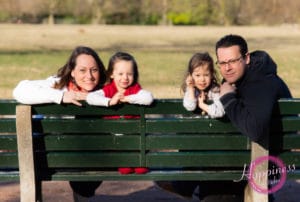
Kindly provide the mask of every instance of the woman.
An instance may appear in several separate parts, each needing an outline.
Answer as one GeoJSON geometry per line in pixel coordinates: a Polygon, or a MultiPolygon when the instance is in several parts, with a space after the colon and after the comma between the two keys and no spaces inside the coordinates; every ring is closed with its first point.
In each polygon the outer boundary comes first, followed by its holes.
{"type": "MultiPolygon", "coordinates": [[[[33,81],[25,80],[21,81],[14,90],[13,93],[14,98],[19,102],[26,104],[58,103],[56,104],[66,103],[70,103],[81,106],[80,100],[88,100],[90,92],[97,90],[103,87],[106,80],[105,69],[103,63],[96,52],[89,47],[79,46],[74,49],[65,65],[59,69],[56,76],[52,76],[44,80],[31,80],[33,81]]],[[[93,196],[97,188],[102,182],[70,182],[73,191],[74,201],[88,201],[88,198],[93,196]]],[[[103,102],[103,105],[107,105],[109,99],[103,98],[97,102],[103,102]]]]}
{"type": "Polygon", "coordinates": [[[64,103],[72,103],[81,106],[80,100],[86,100],[88,93],[100,89],[106,81],[105,68],[101,60],[95,51],[88,47],[80,46],[74,49],[70,57],[65,65],[59,69],[56,76],[52,76],[44,80],[32,80],[34,81],[25,80],[21,81],[13,91],[13,95],[16,100],[22,103],[27,104],[55,103],[59,104],[64,103]]]}

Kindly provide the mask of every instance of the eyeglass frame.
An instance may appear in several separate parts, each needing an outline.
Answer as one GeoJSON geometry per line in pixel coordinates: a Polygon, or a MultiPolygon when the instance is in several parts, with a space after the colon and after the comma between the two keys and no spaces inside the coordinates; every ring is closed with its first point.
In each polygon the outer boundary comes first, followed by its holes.
{"type": "Polygon", "coordinates": [[[228,60],[227,62],[223,61],[225,62],[216,61],[216,63],[214,63],[220,67],[225,67],[227,65],[234,65],[238,62],[243,58],[242,54],[239,58],[228,60]]]}

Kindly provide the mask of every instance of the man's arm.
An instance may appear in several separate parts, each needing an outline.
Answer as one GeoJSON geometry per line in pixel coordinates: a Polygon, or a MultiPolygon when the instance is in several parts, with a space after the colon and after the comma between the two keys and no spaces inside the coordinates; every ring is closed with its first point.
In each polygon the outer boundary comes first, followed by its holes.
{"type": "Polygon", "coordinates": [[[224,107],[226,114],[231,121],[243,134],[247,136],[253,141],[257,142],[265,137],[269,135],[270,125],[271,118],[274,104],[277,100],[276,91],[274,90],[275,86],[272,87],[271,82],[265,82],[261,83],[258,82],[254,83],[250,83],[245,87],[246,91],[241,94],[241,97],[237,95],[234,90],[223,95],[220,99],[224,107]]]}

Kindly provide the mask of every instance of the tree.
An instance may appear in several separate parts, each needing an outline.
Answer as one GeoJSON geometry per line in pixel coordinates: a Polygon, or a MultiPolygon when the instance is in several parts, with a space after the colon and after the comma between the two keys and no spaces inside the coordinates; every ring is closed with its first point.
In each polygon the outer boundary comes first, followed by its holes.
{"type": "Polygon", "coordinates": [[[103,14],[102,10],[105,2],[104,0],[89,0],[90,4],[91,4],[92,14],[92,24],[104,24],[105,22],[104,17],[103,19],[103,14]]]}
{"type": "Polygon", "coordinates": [[[49,11],[48,24],[55,24],[55,20],[54,17],[56,10],[58,7],[60,1],[58,0],[48,0],[48,6],[49,10],[47,11],[49,11]]]}
{"type": "Polygon", "coordinates": [[[217,0],[217,2],[219,6],[219,14],[220,12],[219,19],[219,23],[225,25],[231,25],[238,24],[238,17],[240,12],[241,6],[241,0],[217,0]]]}
{"type": "Polygon", "coordinates": [[[168,10],[168,0],[163,0],[162,3],[162,17],[161,24],[166,25],[168,24],[167,14],[168,10]]]}

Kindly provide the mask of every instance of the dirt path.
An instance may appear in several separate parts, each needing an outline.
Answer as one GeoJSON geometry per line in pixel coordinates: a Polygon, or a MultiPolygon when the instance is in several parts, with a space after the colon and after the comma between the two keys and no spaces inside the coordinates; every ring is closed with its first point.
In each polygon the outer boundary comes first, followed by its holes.
{"type": "MultiPolygon", "coordinates": [[[[106,181],[102,185],[96,192],[97,195],[90,201],[95,202],[113,202],[117,201],[128,202],[141,202],[139,201],[148,202],[185,202],[189,201],[176,197],[176,196],[161,190],[154,185],[153,182],[147,181],[135,181],[131,182],[125,181],[115,181],[111,182],[106,181]]],[[[72,202],[71,190],[67,182],[43,182],[43,188],[44,202],[72,202]]],[[[300,180],[296,181],[287,181],[282,189],[275,194],[276,198],[275,202],[298,202],[300,199],[300,180]]],[[[19,183],[0,183],[0,202],[19,202],[19,183]]],[[[192,202],[197,202],[197,199],[193,199],[192,202]]]]}

